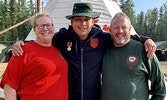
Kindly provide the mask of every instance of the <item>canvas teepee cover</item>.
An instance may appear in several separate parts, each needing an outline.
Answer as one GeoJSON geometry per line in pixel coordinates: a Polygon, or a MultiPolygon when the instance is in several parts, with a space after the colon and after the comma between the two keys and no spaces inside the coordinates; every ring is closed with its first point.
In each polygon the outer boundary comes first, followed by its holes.
{"type": "MultiPolygon", "coordinates": [[[[96,20],[98,21],[97,23],[102,29],[107,31],[108,28],[111,20],[114,15],[119,12],[121,12],[121,10],[118,3],[120,3],[116,0],[49,0],[46,5],[44,11],[50,13],[50,14],[53,19],[54,24],[55,28],[55,32],[57,32],[60,28],[64,27],[68,28],[68,27],[70,24],[70,20],[68,20],[64,17],[67,15],[71,15],[72,13],[73,4],[76,2],[87,2],[91,3],[93,7],[93,11],[101,14],[99,18],[96,20]]],[[[33,31],[33,29],[27,37],[26,40],[31,40],[35,39],[35,35],[33,31]]],[[[133,30],[132,34],[134,34],[136,32],[133,30]]]]}

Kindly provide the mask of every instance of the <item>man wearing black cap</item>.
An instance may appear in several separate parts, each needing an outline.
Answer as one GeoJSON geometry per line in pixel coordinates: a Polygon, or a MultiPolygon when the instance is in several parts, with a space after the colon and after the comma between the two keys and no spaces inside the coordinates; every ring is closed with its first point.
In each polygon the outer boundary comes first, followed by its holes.
{"type": "MultiPolygon", "coordinates": [[[[104,53],[105,50],[111,46],[112,42],[110,38],[110,34],[104,32],[99,28],[93,26],[94,24],[94,20],[92,19],[98,18],[101,14],[93,13],[92,9],[92,5],[89,3],[75,3],[73,7],[73,11],[72,15],[69,15],[65,17],[70,20],[71,20],[71,24],[68,29],[64,28],[60,29],[55,35],[53,39],[52,44],[60,50],[67,61],[68,63],[69,69],[68,73],[69,93],[69,100],[99,100],[100,98],[101,81],[100,80],[100,71],[102,63],[102,57],[104,53]]],[[[147,39],[147,40],[145,44],[150,46],[148,50],[149,54],[150,57],[155,51],[156,47],[154,43],[153,43],[151,39],[147,39]],[[151,51],[150,48],[154,48],[151,51]]],[[[147,38],[140,40],[144,42],[147,38]]]]}

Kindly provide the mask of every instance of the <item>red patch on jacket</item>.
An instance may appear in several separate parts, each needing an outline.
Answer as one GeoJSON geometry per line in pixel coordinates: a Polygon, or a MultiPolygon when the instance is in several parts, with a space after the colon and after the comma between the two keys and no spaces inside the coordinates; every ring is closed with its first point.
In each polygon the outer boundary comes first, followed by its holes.
{"type": "Polygon", "coordinates": [[[90,43],[91,47],[96,48],[97,47],[99,43],[98,38],[92,38],[90,41],[90,43]]]}

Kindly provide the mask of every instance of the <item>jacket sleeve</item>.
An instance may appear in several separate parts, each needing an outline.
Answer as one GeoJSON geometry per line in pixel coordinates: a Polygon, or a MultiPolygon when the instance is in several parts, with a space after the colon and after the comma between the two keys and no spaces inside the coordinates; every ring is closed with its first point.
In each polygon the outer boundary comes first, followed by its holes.
{"type": "Polygon", "coordinates": [[[144,44],[147,39],[151,39],[148,37],[144,36],[140,36],[137,34],[133,35],[131,35],[131,38],[138,41],[142,42],[144,44]]]}
{"type": "Polygon", "coordinates": [[[56,47],[57,47],[56,42],[57,40],[58,42],[58,35],[55,35],[58,33],[55,33],[52,39],[52,45],[56,47]]]}
{"type": "Polygon", "coordinates": [[[52,39],[52,43],[54,47],[58,48],[60,50],[62,46],[62,39],[63,41],[66,36],[67,30],[66,28],[62,28],[57,32],[55,33],[52,39]]]}
{"type": "Polygon", "coordinates": [[[52,45],[57,48],[60,49],[60,43],[59,43],[61,38],[61,34],[62,33],[58,32],[56,33],[55,33],[52,39],[52,45]]]}
{"type": "Polygon", "coordinates": [[[154,55],[151,59],[149,59],[147,60],[149,68],[149,79],[151,82],[151,88],[150,93],[152,96],[150,100],[164,100],[166,93],[165,81],[162,70],[161,69],[160,63],[159,62],[155,54],[154,55]]]}

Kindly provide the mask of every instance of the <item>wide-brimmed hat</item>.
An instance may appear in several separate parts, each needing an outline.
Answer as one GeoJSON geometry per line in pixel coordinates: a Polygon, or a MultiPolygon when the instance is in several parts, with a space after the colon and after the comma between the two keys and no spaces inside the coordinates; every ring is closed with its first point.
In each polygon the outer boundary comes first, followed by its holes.
{"type": "Polygon", "coordinates": [[[68,19],[71,19],[71,17],[76,16],[84,16],[92,18],[97,18],[101,15],[98,13],[94,13],[92,7],[93,6],[89,3],[85,3],[81,2],[83,3],[74,3],[72,15],[70,15],[64,16],[68,19]]]}

